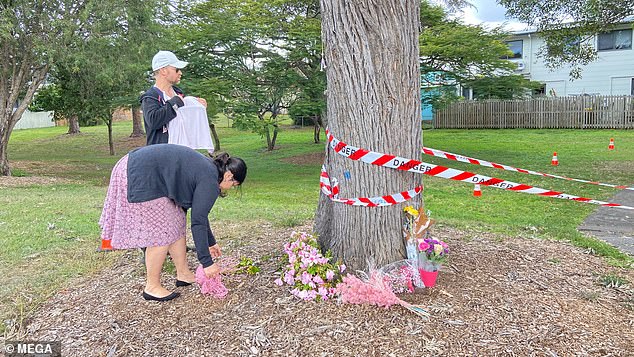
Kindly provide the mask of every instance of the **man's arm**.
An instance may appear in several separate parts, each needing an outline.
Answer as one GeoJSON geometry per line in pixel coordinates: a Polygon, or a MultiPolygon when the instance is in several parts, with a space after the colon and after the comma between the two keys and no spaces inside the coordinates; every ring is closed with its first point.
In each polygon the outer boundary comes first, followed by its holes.
{"type": "Polygon", "coordinates": [[[167,125],[170,121],[176,117],[176,108],[184,106],[184,102],[180,96],[177,95],[172,98],[163,104],[159,102],[158,98],[154,98],[147,96],[143,97],[141,103],[146,127],[146,131],[156,131],[167,125]]]}

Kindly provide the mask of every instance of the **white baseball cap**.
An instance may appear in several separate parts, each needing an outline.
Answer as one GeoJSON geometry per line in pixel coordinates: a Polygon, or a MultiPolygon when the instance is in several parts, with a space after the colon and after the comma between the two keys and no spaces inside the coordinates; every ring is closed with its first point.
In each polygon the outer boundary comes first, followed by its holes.
{"type": "Polygon", "coordinates": [[[187,66],[188,62],[178,60],[175,54],[169,51],[160,51],[152,58],[152,70],[155,71],[159,69],[167,66],[171,66],[176,68],[181,69],[187,66]]]}

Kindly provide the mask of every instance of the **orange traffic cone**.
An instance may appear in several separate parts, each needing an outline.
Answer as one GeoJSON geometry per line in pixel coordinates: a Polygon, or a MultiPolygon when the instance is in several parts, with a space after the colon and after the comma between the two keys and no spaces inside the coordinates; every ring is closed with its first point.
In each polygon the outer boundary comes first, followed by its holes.
{"type": "Polygon", "coordinates": [[[480,189],[480,184],[475,184],[474,187],[473,195],[474,197],[478,197],[482,196],[481,187],[480,189]]]}
{"type": "Polygon", "coordinates": [[[551,165],[556,166],[560,165],[559,164],[557,154],[558,153],[554,152],[553,155],[551,163],[551,165]]]}
{"type": "Polygon", "coordinates": [[[113,250],[113,247],[111,245],[111,240],[108,240],[102,239],[101,244],[101,250],[113,250]]]}
{"type": "Polygon", "coordinates": [[[610,139],[608,150],[613,150],[615,149],[614,144],[614,140],[615,139],[611,138],[610,139]]]}

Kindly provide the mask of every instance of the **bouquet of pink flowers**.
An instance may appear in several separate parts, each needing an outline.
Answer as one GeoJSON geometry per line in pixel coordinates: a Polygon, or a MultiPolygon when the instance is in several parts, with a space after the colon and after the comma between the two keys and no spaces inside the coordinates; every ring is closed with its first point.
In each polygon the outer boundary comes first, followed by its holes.
{"type": "Polygon", "coordinates": [[[337,283],[341,281],[341,275],[346,269],[345,264],[334,264],[330,262],[332,258],[330,252],[326,252],[325,256],[321,254],[317,240],[315,236],[304,232],[293,232],[291,235],[291,241],[284,245],[284,251],[286,254],[285,265],[282,270],[280,278],[276,279],[275,282],[278,286],[288,285],[292,287],[290,292],[294,295],[306,301],[317,300],[327,300],[331,298],[336,294],[335,287],[337,283]]]}
{"type": "MultiPolygon", "coordinates": [[[[387,308],[393,305],[400,305],[420,316],[426,319],[430,313],[421,306],[410,304],[396,296],[395,290],[402,290],[396,286],[400,283],[389,278],[390,276],[380,269],[370,268],[367,275],[361,272],[361,278],[354,275],[349,274],[344,277],[341,283],[337,284],[336,291],[340,297],[342,303],[357,304],[369,304],[387,308]]],[[[403,266],[404,272],[409,270],[408,266],[403,266]]]]}

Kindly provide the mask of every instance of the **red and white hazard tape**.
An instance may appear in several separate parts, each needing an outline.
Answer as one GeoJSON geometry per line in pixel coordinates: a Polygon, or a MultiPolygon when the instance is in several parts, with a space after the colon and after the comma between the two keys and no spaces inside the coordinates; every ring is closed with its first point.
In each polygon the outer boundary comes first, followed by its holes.
{"type": "Polygon", "coordinates": [[[541,176],[585,183],[615,188],[618,189],[634,190],[634,187],[630,187],[622,185],[618,185],[580,179],[571,178],[563,176],[555,175],[528,170],[495,163],[479,159],[472,158],[427,147],[423,147],[422,152],[427,155],[445,158],[451,160],[469,163],[471,164],[511,171],[541,176]]]}
{"type": "Polygon", "coordinates": [[[507,190],[576,201],[600,205],[610,207],[615,207],[634,210],[634,207],[631,207],[567,194],[562,192],[552,191],[528,185],[513,182],[441,166],[396,156],[375,152],[352,146],[338,140],[326,128],[326,134],[328,138],[329,144],[334,151],[353,160],[359,160],[366,163],[401,170],[454,180],[494,187],[507,190]]]}
{"type": "Polygon", "coordinates": [[[388,206],[404,202],[418,195],[424,189],[421,185],[412,190],[406,191],[396,194],[383,196],[369,197],[365,197],[342,199],[339,198],[339,190],[337,180],[333,178],[332,181],[333,181],[332,185],[328,174],[323,164],[320,179],[320,187],[323,193],[329,197],[333,201],[350,205],[359,206],[375,207],[388,206]]]}

